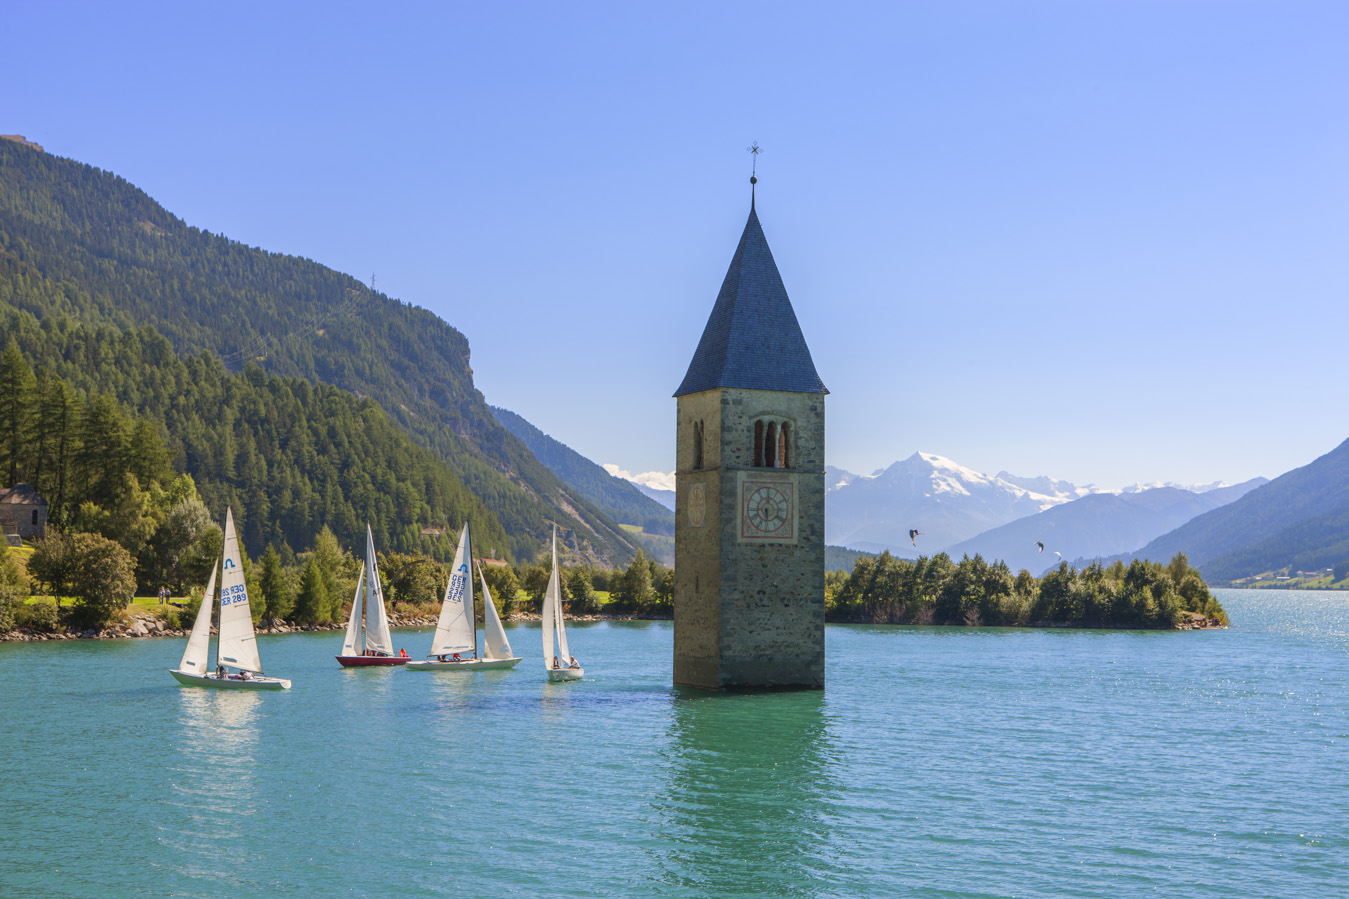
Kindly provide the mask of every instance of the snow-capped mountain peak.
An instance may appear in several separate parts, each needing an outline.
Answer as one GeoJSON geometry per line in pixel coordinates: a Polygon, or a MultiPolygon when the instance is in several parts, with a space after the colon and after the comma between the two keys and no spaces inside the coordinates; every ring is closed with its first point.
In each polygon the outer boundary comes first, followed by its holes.
{"type": "Polygon", "coordinates": [[[1079,497],[1076,486],[1049,478],[1016,478],[1004,472],[992,477],[938,454],[920,451],[868,476],[856,476],[840,469],[828,468],[826,482],[826,541],[866,549],[889,548],[912,555],[914,549],[930,552],[999,525],[1079,497]],[[916,528],[924,535],[925,548],[905,543],[909,530],[916,528]]]}

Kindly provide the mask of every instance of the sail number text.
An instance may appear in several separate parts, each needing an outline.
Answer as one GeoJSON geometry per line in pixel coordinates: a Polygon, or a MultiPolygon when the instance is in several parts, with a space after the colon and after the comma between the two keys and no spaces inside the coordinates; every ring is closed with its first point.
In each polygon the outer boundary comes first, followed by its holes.
{"type": "Polygon", "coordinates": [[[222,607],[232,604],[248,601],[245,585],[240,584],[228,587],[222,587],[221,594],[221,603],[222,607]]]}

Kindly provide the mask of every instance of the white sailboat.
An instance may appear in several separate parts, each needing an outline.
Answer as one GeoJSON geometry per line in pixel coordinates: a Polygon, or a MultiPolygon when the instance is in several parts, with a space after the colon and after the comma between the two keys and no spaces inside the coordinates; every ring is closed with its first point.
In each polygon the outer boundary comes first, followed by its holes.
{"type": "Polygon", "coordinates": [[[584,675],[584,671],[569,652],[565,629],[556,546],[556,528],[554,524],[552,540],[552,567],[544,599],[542,613],[542,636],[545,666],[550,681],[569,681],[578,680],[584,675]]]}
{"type": "Polygon", "coordinates": [[[404,654],[394,654],[378,570],[371,528],[367,525],[366,561],[361,571],[346,630],[342,649],[336,660],[344,667],[394,666],[406,664],[410,659],[404,654]]]}
{"type": "Polygon", "coordinates": [[[214,603],[216,573],[213,569],[179,668],[170,672],[181,684],[226,689],[271,690],[291,688],[291,680],[265,676],[262,672],[251,615],[239,548],[231,510],[227,508],[221,586],[221,608],[215,672],[208,671],[210,625],[214,603]]]}
{"type": "Polygon", "coordinates": [[[484,654],[479,658],[477,651],[473,581],[469,565],[472,555],[469,527],[467,522],[462,530],[428,659],[409,662],[408,668],[418,670],[484,670],[513,668],[522,660],[514,656],[496,610],[480,565],[478,569],[484,608],[484,654]]]}

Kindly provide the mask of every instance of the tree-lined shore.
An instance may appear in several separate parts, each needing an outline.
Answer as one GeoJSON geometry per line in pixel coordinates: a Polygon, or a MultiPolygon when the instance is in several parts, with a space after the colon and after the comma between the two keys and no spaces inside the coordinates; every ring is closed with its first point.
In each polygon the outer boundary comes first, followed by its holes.
{"type": "Polygon", "coordinates": [[[826,619],[831,621],[880,624],[1157,629],[1227,625],[1227,616],[1197,571],[1190,567],[1184,554],[1178,554],[1166,565],[1137,559],[1127,567],[1119,562],[1107,567],[1095,562],[1080,570],[1064,562],[1038,579],[1025,569],[1014,575],[1004,562],[988,562],[978,555],[954,563],[945,553],[913,560],[895,559],[888,552],[859,559],[850,573],[832,572],[826,578],[826,619]]]}
{"type": "MultiPolygon", "coordinates": [[[[943,554],[911,561],[884,555],[859,557],[851,571],[828,572],[826,579],[826,621],[843,623],[962,626],[1166,629],[1227,626],[1227,615],[1182,554],[1166,565],[1141,561],[1076,569],[1065,562],[1038,579],[1025,570],[1013,576],[1004,563],[966,557],[956,564],[943,554]]],[[[27,554],[27,573],[12,550],[0,545],[0,641],[185,635],[199,607],[200,593],[165,603],[120,601],[97,607],[75,600],[62,607],[49,595],[26,598],[31,586],[47,591],[52,585],[34,579],[35,548],[27,554]]],[[[325,527],[309,552],[285,556],[270,545],[257,562],[243,561],[255,622],[263,634],[338,629],[347,616],[361,564],[325,527]]],[[[624,571],[585,566],[563,567],[560,578],[567,615],[576,618],[669,619],[673,611],[673,569],[640,554],[624,571]]],[[[389,553],[378,556],[391,622],[396,628],[433,626],[449,571],[446,563],[413,554],[389,553]]],[[[489,564],[483,568],[499,616],[506,620],[536,619],[548,578],[547,559],[521,565],[489,564]]]]}

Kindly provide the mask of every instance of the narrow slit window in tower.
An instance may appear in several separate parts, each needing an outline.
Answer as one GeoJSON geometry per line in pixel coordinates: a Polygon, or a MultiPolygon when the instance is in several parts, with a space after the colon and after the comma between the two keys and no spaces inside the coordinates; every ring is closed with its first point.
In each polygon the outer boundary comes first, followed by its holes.
{"type": "Polygon", "coordinates": [[[771,468],[776,466],[776,461],[777,432],[778,430],[776,422],[769,422],[765,442],[765,466],[771,468]]]}
{"type": "Polygon", "coordinates": [[[764,424],[762,420],[755,421],[754,432],[754,448],[753,467],[762,467],[764,464],[763,436],[764,424]]]}
{"type": "Polygon", "coordinates": [[[696,470],[704,468],[704,422],[700,420],[694,423],[693,430],[693,461],[692,468],[696,470]]]}
{"type": "Polygon", "coordinates": [[[780,427],[778,449],[778,462],[777,467],[785,469],[790,467],[789,435],[790,429],[789,424],[784,422],[780,427]]]}

